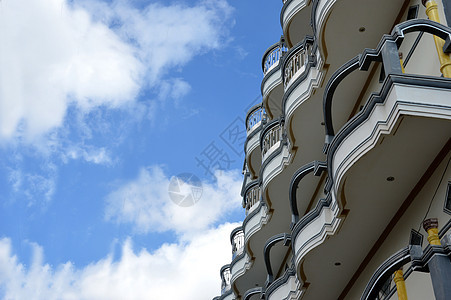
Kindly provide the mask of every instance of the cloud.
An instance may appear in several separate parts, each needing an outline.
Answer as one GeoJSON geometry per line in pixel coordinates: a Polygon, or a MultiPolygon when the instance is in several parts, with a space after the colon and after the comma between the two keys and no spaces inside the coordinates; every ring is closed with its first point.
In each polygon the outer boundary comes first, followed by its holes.
{"type": "Polygon", "coordinates": [[[0,19],[0,34],[2,41],[0,60],[0,137],[9,138],[21,129],[31,136],[42,133],[62,124],[68,104],[74,102],[82,110],[89,110],[100,105],[116,107],[135,98],[139,90],[139,78],[143,72],[143,65],[134,54],[133,47],[125,43],[106,25],[98,22],[93,22],[88,12],[82,9],[68,6],[65,0],[38,0],[34,1],[18,0],[3,0],[0,7],[2,15],[0,19]]]}
{"type": "Polygon", "coordinates": [[[138,55],[149,67],[148,77],[151,83],[157,81],[162,75],[166,74],[169,68],[182,66],[192,59],[195,55],[204,54],[211,50],[222,48],[229,40],[228,34],[230,26],[234,23],[229,19],[234,9],[224,0],[204,0],[193,6],[189,6],[179,3],[168,5],[157,3],[150,4],[143,9],[138,9],[129,5],[124,1],[116,0],[109,4],[103,2],[83,1],[82,5],[94,13],[94,17],[113,26],[121,37],[134,45],[138,51],[138,55]]]}
{"type": "Polygon", "coordinates": [[[132,224],[138,233],[161,232],[171,230],[181,234],[190,234],[204,230],[213,224],[223,219],[231,212],[239,210],[241,202],[240,191],[242,180],[239,171],[219,171],[215,172],[216,182],[202,182],[202,197],[195,205],[188,207],[182,207],[175,204],[169,196],[168,189],[171,178],[165,175],[162,169],[159,165],[141,169],[136,179],[121,185],[108,195],[106,199],[105,218],[119,224],[132,224]]]}
{"type": "Polygon", "coordinates": [[[189,93],[191,89],[191,86],[185,81],[179,78],[174,78],[174,79],[161,82],[160,87],[159,98],[164,100],[165,99],[170,98],[174,100],[177,100],[183,97],[189,93]]]}
{"type": "Polygon", "coordinates": [[[146,299],[183,299],[187,300],[210,299],[220,294],[220,282],[219,271],[221,266],[229,262],[231,258],[231,248],[229,240],[229,233],[239,224],[231,224],[227,223],[194,236],[188,241],[171,244],[165,244],[152,253],[143,248],[135,252],[130,238],[123,243],[120,256],[117,261],[113,260],[114,253],[109,253],[105,258],[78,269],[71,261],[54,267],[44,262],[44,249],[38,245],[31,243],[33,257],[29,268],[19,261],[12,248],[11,240],[7,238],[0,239],[0,295],[5,299],[146,299]]]}
{"type": "MultiPolygon", "coordinates": [[[[65,119],[68,106],[74,104],[77,109],[88,112],[99,107],[120,108],[129,103],[133,103],[143,89],[156,88],[167,79],[170,70],[181,67],[196,56],[221,47],[227,42],[232,9],[225,0],[203,1],[193,6],[178,4],[151,4],[141,9],[135,8],[127,1],[114,1],[110,3],[98,1],[85,1],[69,2],[65,0],[1,0],[0,5],[0,33],[2,45],[0,49],[0,140],[8,140],[17,136],[24,136],[29,140],[61,126],[65,119]]],[[[175,88],[168,95],[172,97],[183,97],[190,90],[187,81],[173,79],[172,84],[175,88]]]]}
{"type": "Polygon", "coordinates": [[[8,181],[15,195],[13,198],[21,196],[28,201],[27,206],[32,206],[38,204],[44,209],[51,200],[56,190],[57,173],[55,165],[51,163],[48,163],[42,167],[41,172],[29,171],[31,170],[26,171],[20,166],[15,166],[15,168],[7,168],[8,176],[8,181]]]}
{"type": "Polygon", "coordinates": [[[113,161],[110,154],[109,154],[107,149],[103,147],[97,148],[91,146],[75,145],[71,145],[66,151],[65,153],[62,153],[62,160],[66,162],[70,159],[74,160],[81,158],[85,161],[90,163],[104,165],[112,165],[113,161]]]}

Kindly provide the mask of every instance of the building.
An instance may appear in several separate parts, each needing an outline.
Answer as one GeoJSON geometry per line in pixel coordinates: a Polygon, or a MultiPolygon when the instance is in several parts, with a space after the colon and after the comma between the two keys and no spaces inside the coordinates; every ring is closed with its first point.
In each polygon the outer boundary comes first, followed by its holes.
{"type": "Polygon", "coordinates": [[[263,54],[262,104],[252,108],[246,116],[247,134],[242,195],[246,215],[242,225],[231,233],[232,260],[219,271],[222,281],[221,295],[213,299],[269,300],[294,299],[408,299],[451,299],[451,166],[451,58],[451,0],[284,0],[280,16],[283,38],[274,37],[276,43],[263,54]]]}

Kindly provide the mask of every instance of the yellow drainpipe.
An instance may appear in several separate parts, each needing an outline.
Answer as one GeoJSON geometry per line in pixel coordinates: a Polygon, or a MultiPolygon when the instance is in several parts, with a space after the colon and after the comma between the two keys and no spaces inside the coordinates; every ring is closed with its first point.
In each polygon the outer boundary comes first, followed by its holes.
{"type": "MultiPolygon", "coordinates": [[[[443,48],[445,41],[437,36],[434,36],[434,39],[439,59],[440,63],[440,70],[444,77],[451,78],[451,60],[449,55],[443,52],[443,48]]],[[[440,21],[437,4],[435,0],[422,0],[422,4],[426,7],[426,13],[429,19],[435,22],[440,23],[440,21]]]]}
{"type": "Polygon", "coordinates": [[[394,272],[394,279],[393,279],[396,285],[397,290],[398,300],[408,300],[407,294],[406,287],[403,275],[403,270],[401,269],[394,272]]]}

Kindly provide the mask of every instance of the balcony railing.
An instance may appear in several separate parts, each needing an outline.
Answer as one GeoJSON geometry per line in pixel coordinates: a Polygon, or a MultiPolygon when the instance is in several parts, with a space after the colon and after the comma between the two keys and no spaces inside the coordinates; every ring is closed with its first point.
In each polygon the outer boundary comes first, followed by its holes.
{"type": "Polygon", "coordinates": [[[266,114],[265,110],[262,106],[262,104],[259,104],[251,108],[246,117],[246,128],[248,133],[255,127],[260,124],[262,120],[266,118],[266,114]]]}
{"type": "Polygon", "coordinates": [[[221,268],[221,281],[222,279],[221,286],[221,295],[225,294],[226,292],[230,290],[231,286],[231,278],[230,265],[226,265],[221,268]]]}
{"type": "Polygon", "coordinates": [[[275,120],[267,125],[267,128],[263,134],[262,147],[262,157],[265,157],[266,153],[279,142],[282,140],[283,133],[282,135],[283,126],[279,123],[279,120],[275,120]]]}
{"type": "MultiPolygon", "coordinates": [[[[403,22],[395,26],[391,35],[384,35],[381,40],[376,49],[365,49],[363,53],[350,60],[333,73],[326,86],[323,98],[323,110],[326,136],[326,140],[323,152],[328,153],[331,142],[334,140],[335,132],[332,120],[332,103],[336,89],[340,84],[348,75],[357,70],[368,71],[369,67],[372,62],[382,62],[383,72],[380,80],[385,80],[391,75],[394,77],[409,77],[413,80],[420,76],[411,74],[405,74],[399,58],[399,49],[404,39],[405,34],[413,32],[426,32],[446,40],[443,52],[450,53],[451,49],[450,29],[444,25],[425,19],[416,19],[403,22]]],[[[360,114],[355,116],[348,124],[349,127],[351,123],[355,127],[367,117],[362,110],[360,114]]],[[[375,101],[370,105],[366,105],[365,109],[368,111],[373,108],[376,102],[375,101]]],[[[336,138],[335,147],[339,144],[336,138]]],[[[411,49],[415,50],[415,46],[411,49]]]]}
{"type": "Polygon", "coordinates": [[[243,253],[244,247],[244,233],[241,227],[237,227],[239,228],[234,229],[231,234],[232,254],[232,260],[237,256],[243,253]]]}
{"type": "Polygon", "coordinates": [[[288,48],[285,46],[283,37],[280,42],[275,44],[268,49],[265,53],[263,57],[263,72],[265,76],[276,64],[278,64],[283,55],[288,51],[288,48]]]}
{"type": "Polygon", "coordinates": [[[283,78],[284,88],[287,88],[292,79],[298,75],[303,73],[306,68],[307,63],[309,62],[312,55],[313,43],[313,37],[307,36],[306,38],[291,50],[287,55],[286,61],[284,63],[283,78]]]}
{"type": "Polygon", "coordinates": [[[245,205],[246,212],[246,216],[257,207],[260,202],[261,194],[260,187],[257,185],[253,186],[255,187],[250,188],[247,192],[245,197],[246,201],[246,207],[245,205]]]}

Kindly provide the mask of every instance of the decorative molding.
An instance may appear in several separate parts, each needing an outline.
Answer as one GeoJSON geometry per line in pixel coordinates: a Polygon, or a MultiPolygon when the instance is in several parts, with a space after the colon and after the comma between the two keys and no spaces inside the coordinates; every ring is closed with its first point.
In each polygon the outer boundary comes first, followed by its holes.
{"type": "Polygon", "coordinates": [[[295,257],[295,264],[297,268],[306,254],[325,240],[327,236],[335,234],[341,222],[341,218],[338,217],[339,209],[338,205],[335,199],[332,199],[331,194],[328,194],[327,198],[319,200],[315,208],[302,217],[295,225],[292,230],[292,246],[295,257]],[[303,232],[309,232],[304,235],[302,237],[303,232]]]}
{"type": "Polygon", "coordinates": [[[284,170],[285,166],[289,164],[292,159],[292,152],[288,149],[291,149],[291,145],[288,140],[286,136],[284,136],[278,147],[267,156],[263,162],[260,169],[259,178],[262,189],[262,195],[264,195],[264,192],[269,182],[282,172],[284,170]],[[272,164],[274,159],[280,156],[280,161],[277,166],[267,172],[267,167],[272,164]]]}
{"type": "Polygon", "coordinates": [[[236,280],[240,277],[245,274],[245,272],[251,268],[253,264],[253,260],[247,255],[246,251],[242,251],[244,252],[242,253],[233,259],[230,265],[231,273],[231,285],[233,286],[236,280]],[[234,271],[234,267],[239,263],[243,264],[242,265],[239,269],[234,271]]]}
{"type": "MultiPolygon", "coordinates": [[[[326,191],[329,192],[333,186],[337,186],[346,170],[356,161],[375,146],[378,139],[381,134],[391,132],[399,116],[403,114],[430,117],[448,118],[451,117],[451,105],[447,107],[438,103],[417,102],[398,100],[395,94],[407,88],[411,88],[416,89],[421,87],[424,93],[433,93],[434,89],[438,92],[445,90],[451,94],[451,80],[446,78],[411,75],[389,75],[385,80],[380,92],[372,94],[362,110],[343,126],[334,138],[328,148],[327,158],[328,168],[328,179],[326,183],[326,191]],[[384,118],[373,122],[371,129],[364,137],[359,138],[356,145],[348,146],[348,148],[339,160],[335,161],[339,150],[346,141],[351,141],[350,135],[356,133],[374,114],[375,107],[383,107],[379,105],[384,103],[384,118]],[[394,95],[390,100],[391,111],[386,109],[386,101],[392,93],[394,95]],[[423,88],[431,88],[427,90],[423,88]]],[[[428,101],[423,97],[419,97],[423,101],[428,101]]]]}
{"type": "Polygon", "coordinates": [[[276,291],[289,283],[289,281],[294,279],[296,283],[294,287],[290,289],[285,298],[277,298],[273,300],[296,300],[301,298],[301,294],[304,292],[305,288],[303,288],[303,282],[298,280],[294,266],[292,266],[285,270],[284,275],[278,278],[271,283],[266,289],[263,293],[266,300],[271,300],[271,297],[276,291]]]}
{"type": "Polygon", "coordinates": [[[246,247],[250,248],[249,243],[250,238],[257,232],[263,228],[263,226],[267,224],[271,218],[272,214],[269,211],[265,203],[264,204],[261,200],[260,203],[255,210],[254,210],[247,215],[243,222],[244,233],[244,237],[245,249],[246,247]],[[252,226],[248,228],[248,223],[254,223],[256,224],[251,224],[252,226]],[[254,219],[258,217],[258,220],[254,219]]]}

